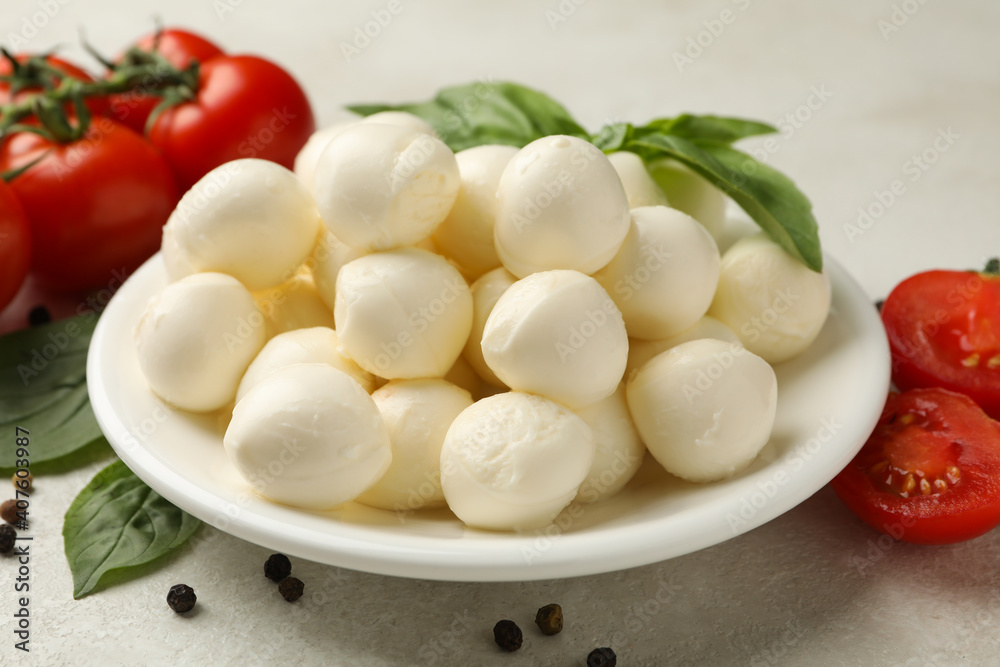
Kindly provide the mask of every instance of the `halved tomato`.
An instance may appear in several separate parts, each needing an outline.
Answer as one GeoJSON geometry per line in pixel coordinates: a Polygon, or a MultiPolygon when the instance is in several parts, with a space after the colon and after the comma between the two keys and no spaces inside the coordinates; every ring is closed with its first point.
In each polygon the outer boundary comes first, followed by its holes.
{"type": "Polygon", "coordinates": [[[963,541],[982,535],[1000,524],[1000,423],[990,418],[969,397],[939,388],[925,388],[890,394],[882,415],[872,435],[852,462],[833,479],[831,485],[838,496],[856,515],[875,529],[901,540],[921,544],[945,544],[963,541]]]}
{"type": "Polygon", "coordinates": [[[988,273],[936,270],[917,274],[903,281],[890,293],[882,307],[882,318],[888,335],[893,365],[893,382],[901,391],[918,387],[942,387],[970,396],[992,417],[1000,419],[1000,276],[988,273]]]}

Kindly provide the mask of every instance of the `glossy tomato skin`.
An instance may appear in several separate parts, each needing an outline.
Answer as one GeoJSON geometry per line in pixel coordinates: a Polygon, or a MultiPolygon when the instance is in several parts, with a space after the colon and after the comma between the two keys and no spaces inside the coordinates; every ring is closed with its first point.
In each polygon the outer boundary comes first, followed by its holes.
{"type": "Polygon", "coordinates": [[[306,95],[294,78],[277,65],[256,56],[235,55],[218,57],[202,63],[197,99],[166,110],[155,122],[150,133],[150,140],[161,150],[176,174],[181,191],[185,191],[213,168],[234,159],[254,157],[273,161],[291,169],[296,155],[315,129],[314,117],[306,95]]]}
{"type": "Polygon", "coordinates": [[[29,270],[31,257],[31,240],[27,216],[12,189],[0,179],[0,311],[2,311],[18,292],[29,270]]]}
{"type": "Polygon", "coordinates": [[[0,148],[0,170],[6,171],[21,168],[49,151],[38,163],[28,168],[10,183],[27,214],[33,239],[32,268],[40,283],[49,289],[67,291],[104,287],[114,278],[132,271],[158,249],[163,225],[179,199],[169,166],[153,146],[128,128],[108,118],[96,119],[83,139],[66,145],[53,144],[35,134],[21,133],[10,137],[0,148]]]}
{"type": "Polygon", "coordinates": [[[977,537],[1000,525],[1000,424],[990,418],[968,397],[941,388],[925,388],[891,394],[874,432],[853,461],[831,481],[831,485],[838,496],[856,515],[875,529],[904,541],[920,544],[949,544],[977,537]]]}
{"type": "Polygon", "coordinates": [[[936,270],[917,274],[900,283],[888,296],[882,308],[882,317],[889,339],[893,368],[893,382],[900,389],[937,386],[968,395],[993,418],[1000,418],[1000,277],[972,272],[936,270]]]}
{"type": "MultiPolygon", "coordinates": [[[[89,73],[70,62],[55,56],[49,56],[45,58],[48,64],[74,78],[89,82],[94,80],[89,73]]],[[[12,96],[9,83],[0,80],[0,105],[4,105],[14,101],[19,102],[23,101],[33,93],[38,92],[41,88],[33,88],[22,90],[12,96]]],[[[87,100],[86,105],[92,115],[101,115],[108,109],[109,103],[105,98],[95,97],[87,100]]],[[[7,58],[0,58],[0,75],[7,76],[12,73],[12,68],[7,58]]],[[[20,62],[24,61],[30,56],[26,54],[16,54],[15,58],[20,62]]],[[[67,105],[67,109],[71,109],[71,105],[67,105]]]]}
{"type": "MultiPolygon", "coordinates": [[[[161,31],[157,50],[173,67],[183,70],[194,61],[201,62],[223,55],[223,51],[215,44],[201,36],[185,30],[173,28],[161,31]]],[[[160,97],[145,95],[137,91],[111,96],[110,101],[111,108],[109,115],[140,134],[144,133],[147,120],[153,109],[162,101],[160,97]]],[[[149,34],[138,40],[134,46],[144,51],[152,52],[156,34],[149,34]]]]}

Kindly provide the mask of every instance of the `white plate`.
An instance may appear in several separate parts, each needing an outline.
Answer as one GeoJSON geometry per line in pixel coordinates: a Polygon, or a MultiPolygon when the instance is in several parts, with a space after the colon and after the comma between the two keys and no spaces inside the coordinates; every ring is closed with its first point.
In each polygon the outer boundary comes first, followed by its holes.
{"type": "Polygon", "coordinates": [[[732,479],[708,485],[689,484],[666,474],[650,457],[626,490],[608,501],[588,506],[570,506],[550,528],[525,534],[501,534],[468,529],[446,510],[396,514],[351,503],[335,511],[311,512],[274,504],[254,495],[229,464],[221,444],[227,415],[198,416],[170,409],[150,392],[139,370],[132,333],[148,298],[166,285],[165,271],[158,254],[137,271],[114,296],[99,322],[90,347],[87,372],[91,403],[103,431],[124,462],[153,489],[186,511],[231,534],[281,552],[329,564],[381,574],[454,581],[503,581],[570,577],[634,567],[675,557],[722,542],[779,516],[821,488],[855,455],[873,428],[887,395],[890,364],[885,334],[872,302],[847,273],[830,258],[826,258],[833,288],[832,311],[818,339],[805,354],[778,367],[779,404],[773,436],[752,466],[732,479]]]}

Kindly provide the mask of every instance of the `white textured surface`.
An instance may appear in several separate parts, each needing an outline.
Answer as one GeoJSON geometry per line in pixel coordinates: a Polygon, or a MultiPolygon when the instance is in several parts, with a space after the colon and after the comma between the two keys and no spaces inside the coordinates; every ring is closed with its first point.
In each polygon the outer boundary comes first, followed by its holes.
{"type": "MultiPolygon", "coordinates": [[[[559,12],[559,1],[516,0],[480,5],[456,0],[411,2],[349,63],[338,46],[388,3],[382,0],[269,4],[236,0],[116,3],[111,0],[70,0],[26,45],[34,50],[75,43],[81,25],[92,43],[111,53],[148,28],[153,14],[211,35],[231,51],[262,51],[293,70],[309,91],[320,125],[341,120],[341,103],[427,98],[440,86],[490,76],[524,82],[553,94],[591,129],[610,118],[641,121],[690,109],[778,121],[807,102],[815,89],[831,94],[798,128],[782,120],[786,133],[765,149],[770,162],[793,176],[815,203],[826,250],[843,262],[875,299],[914,271],[932,267],[976,267],[1000,247],[1000,225],[996,224],[999,140],[997,129],[1000,6],[984,1],[928,2],[885,40],[876,22],[890,19],[894,4],[917,7],[916,1],[887,0],[803,3],[794,0],[682,2],[588,0],[552,29],[545,12],[559,12]],[[844,228],[897,178],[907,190],[852,244],[844,228]],[[725,9],[736,19],[680,73],[672,57],[725,9]],[[931,149],[939,130],[950,128],[960,136],[917,181],[905,170],[912,155],[931,149]]],[[[727,543],[679,559],[619,573],[551,582],[466,584],[414,581],[357,573],[295,560],[292,569],[306,584],[306,597],[290,606],[260,574],[269,551],[206,528],[166,568],[75,602],[60,535],[62,514],[98,466],[58,476],[39,478],[32,500],[32,653],[26,657],[13,650],[10,615],[16,610],[8,575],[0,589],[0,663],[51,665],[107,664],[270,664],[289,659],[308,665],[514,664],[577,665],[595,645],[612,645],[626,664],[920,665],[993,664],[1000,644],[1000,532],[954,547],[926,547],[888,543],[852,517],[827,488],[781,518],[727,543]],[[517,655],[501,655],[492,642],[490,627],[501,618],[513,618],[525,632],[525,645],[517,655]],[[164,604],[167,588],[178,581],[193,585],[199,596],[198,613],[178,618],[164,604]],[[563,604],[567,629],[553,638],[534,632],[533,611],[549,601],[563,604]]],[[[7,2],[0,18],[0,39],[9,44],[40,9],[37,0],[7,2]]]]}

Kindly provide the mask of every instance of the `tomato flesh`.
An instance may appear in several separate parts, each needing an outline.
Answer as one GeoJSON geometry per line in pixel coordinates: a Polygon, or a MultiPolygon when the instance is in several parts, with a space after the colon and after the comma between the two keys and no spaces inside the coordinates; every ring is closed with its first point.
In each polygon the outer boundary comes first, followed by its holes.
{"type": "Polygon", "coordinates": [[[925,388],[890,394],[882,415],[872,435],[851,463],[830,482],[838,497],[860,518],[874,528],[904,541],[922,544],[945,544],[963,541],[983,534],[1000,524],[1000,424],[989,417],[968,397],[940,388],[925,388]]]}
{"type": "Polygon", "coordinates": [[[882,318],[888,335],[893,365],[893,383],[901,389],[938,386],[971,396],[991,417],[1000,418],[1000,277],[971,272],[949,271],[930,271],[915,275],[899,284],[886,299],[882,309],[882,318]]]}

